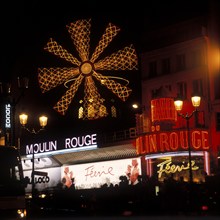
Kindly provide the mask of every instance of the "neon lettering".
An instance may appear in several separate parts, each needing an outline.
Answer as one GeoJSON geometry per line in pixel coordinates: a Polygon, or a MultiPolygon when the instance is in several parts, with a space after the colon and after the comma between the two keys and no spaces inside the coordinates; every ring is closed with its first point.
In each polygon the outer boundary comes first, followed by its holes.
{"type": "MultiPolygon", "coordinates": [[[[189,170],[189,163],[185,164],[179,165],[172,164],[172,162],[171,158],[166,160],[165,161],[158,164],[157,167],[159,167],[159,170],[157,171],[158,175],[158,178],[162,178],[161,177],[163,173],[169,174],[172,173],[181,172],[183,170],[189,170]]],[[[199,167],[195,165],[195,161],[193,159],[191,162],[191,166],[192,170],[198,170],[199,168],[199,167]]]]}
{"type": "Polygon", "coordinates": [[[145,135],[137,138],[136,141],[136,149],[139,154],[149,153],[168,152],[173,151],[188,150],[188,147],[190,143],[192,150],[207,150],[210,148],[208,138],[209,134],[208,131],[204,130],[191,130],[190,134],[190,142],[189,144],[188,141],[188,132],[185,130],[181,131],[163,132],[156,132],[148,134],[145,135]]]}

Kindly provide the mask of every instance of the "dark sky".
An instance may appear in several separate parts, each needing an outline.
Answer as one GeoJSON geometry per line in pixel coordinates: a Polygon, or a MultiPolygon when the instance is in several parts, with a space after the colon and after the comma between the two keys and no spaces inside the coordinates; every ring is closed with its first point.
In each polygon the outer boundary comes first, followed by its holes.
{"type": "Polygon", "coordinates": [[[86,0],[82,1],[68,0],[57,1],[51,0],[21,0],[19,1],[6,1],[1,8],[1,15],[0,19],[1,29],[1,77],[9,74],[24,75],[35,74],[30,72],[30,68],[41,65],[38,61],[39,55],[42,51],[44,46],[50,37],[56,38],[60,42],[66,40],[68,34],[65,26],[71,22],[80,19],[91,18],[93,31],[92,37],[98,39],[107,24],[110,22],[120,27],[121,29],[119,45],[123,46],[126,43],[133,43],[139,53],[143,47],[140,43],[140,35],[145,31],[158,27],[158,26],[176,22],[179,20],[203,14],[207,11],[209,0],[150,0],[146,1],[138,0],[134,1],[114,0],[109,1],[93,0],[86,0]]]}
{"type": "MultiPolygon", "coordinates": [[[[61,90],[57,90],[48,94],[41,94],[37,80],[37,67],[64,67],[68,64],[62,60],[58,60],[54,55],[50,54],[43,49],[50,37],[57,41],[61,45],[74,55],[74,48],[66,28],[66,25],[78,19],[84,19],[91,18],[92,22],[91,37],[91,48],[94,47],[101,36],[106,26],[110,22],[121,28],[118,38],[113,41],[102,55],[109,55],[115,50],[121,49],[133,43],[138,53],[142,52],[143,46],[140,41],[142,33],[158,27],[177,22],[181,20],[201,15],[207,12],[209,0],[146,0],[124,1],[114,0],[108,1],[92,0],[86,1],[64,0],[60,1],[48,0],[21,0],[19,1],[12,1],[2,2],[0,19],[1,31],[1,59],[0,57],[1,72],[0,81],[15,83],[17,76],[29,78],[30,87],[21,100],[20,108],[29,111],[37,117],[39,112],[45,112],[50,115],[49,122],[54,129],[60,130],[61,127],[70,127],[75,130],[75,124],[79,124],[70,111],[66,116],[59,116],[52,108],[56,100],[60,99],[61,90]]],[[[109,121],[108,127],[115,126],[119,127],[135,115],[130,109],[131,103],[136,100],[140,100],[140,94],[139,71],[133,71],[126,75],[129,79],[133,93],[126,103],[121,103],[121,112],[125,108],[125,113],[123,118],[116,125],[109,121]]],[[[89,123],[93,127],[98,128],[94,122],[85,123],[80,121],[82,127],[89,127],[89,123]]],[[[20,95],[15,87],[13,96],[18,97],[20,95]]],[[[103,125],[103,120],[99,123],[103,125]]]]}

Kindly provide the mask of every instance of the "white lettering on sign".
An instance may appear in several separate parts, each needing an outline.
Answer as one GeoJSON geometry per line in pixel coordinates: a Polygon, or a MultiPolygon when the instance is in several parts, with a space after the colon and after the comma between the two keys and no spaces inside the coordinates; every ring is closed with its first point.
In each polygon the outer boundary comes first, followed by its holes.
{"type": "Polygon", "coordinates": [[[97,148],[97,134],[93,134],[91,135],[87,135],[80,137],[66,138],[64,144],[63,143],[59,143],[59,146],[64,146],[64,149],[59,149],[58,151],[57,147],[58,145],[57,140],[53,141],[46,142],[40,143],[36,143],[28,145],[26,145],[26,155],[31,156],[33,153],[33,149],[34,151],[34,153],[40,155],[41,154],[52,154],[61,153],[69,151],[77,150],[81,148],[85,149],[84,150],[93,148],[97,148]]]}
{"type": "Polygon", "coordinates": [[[7,128],[11,128],[11,105],[10,104],[6,104],[5,107],[5,127],[7,128]]]}
{"type": "Polygon", "coordinates": [[[73,148],[87,146],[95,145],[97,144],[96,139],[96,134],[91,134],[93,135],[88,135],[80,137],[66,138],[65,141],[65,148],[73,148]]]}
{"type": "Polygon", "coordinates": [[[47,152],[57,150],[57,141],[49,141],[51,142],[37,143],[29,145],[26,145],[26,154],[33,154],[33,150],[35,154],[38,153],[47,152]]]}

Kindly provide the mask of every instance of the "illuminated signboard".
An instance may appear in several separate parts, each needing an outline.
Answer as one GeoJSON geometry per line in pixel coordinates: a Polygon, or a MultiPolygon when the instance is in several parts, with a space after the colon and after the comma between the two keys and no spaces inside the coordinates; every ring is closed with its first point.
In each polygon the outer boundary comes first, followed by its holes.
{"type": "MultiPolygon", "coordinates": [[[[35,186],[37,190],[42,191],[49,188],[55,187],[59,185],[63,185],[63,188],[67,187],[71,187],[71,183],[74,184],[76,189],[80,189],[99,188],[105,184],[109,186],[112,182],[113,185],[120,184],[120,177],[123,176],[127,179],[128,183],[134,185],[138,183],[137,175],[142,175],[141,168],[141,158],[133,158],[117,160],[108,161],[91,163],[72,165],[65,165],[61,167],[41,168],[47,165],[51,164],[50,159],[46,160],[46,162],[44,157],[44,160],[40,159],[35,165],[36,169],[34,170],[47,173],[47,176],[35,175],[34,182],[35,180],[35,186]],[[68,182],[68,177],[73,179],[73,182],[68,182]]],[[[26,188],[26,193],[31,191],[31,164],[30,160],[26,167],[30,166],[28,170],[24,169],[24,176],[28,176],[30,180],[26,188]]],[[[22,163],[25,164],[27,161],[22,163]]]]}
{"type": "MultiPolygon", "coordinates": [[[[61,165],[60,164],[50,157],[45,157],[41,158],[37,158],[33,161],[35,162],[34,166],[36,170],[39,169],[47,168],[57,166],[61,165]]],[[[30,159],[25,159],[21,160],[23,169],[24,171],[32,169],[32,158],[30,159]]]]}
{"type": "MultiPolygon", "coordinates": [[[[178,172],[179,173],[185,170],[189,170],[190,166],[188,162],[185,162],[181,161],[180,164],[175,164],[172,160],[170,156],[169,158],[167,158],[162,162],[157,164],[158,169],[157,174],[158,172],[158,178],[161,178],[163,174],[174,174],[178,172]]],[[[198,170],[199,168],[194,160],[192,160],[191,167],[192,171],[194,170],[198,170]]]]}
{"type": "Polygon", "coordinates": [[[176,121],[177,119],[177,114],[175,109],[174,102],[173,98],[159,98],[157,99],[151,100],[151,116],[152,122],[161,121],[176,121]]]}
{"type": "MultiPolygon", "coordinates": [[[[60,182],[60,167],[55,167],[46,169],[41,169],[38,171],[47,173],[47,176],[45,176],[35,175],[34,180],[35,184],[35,188],[39,191],[42,191],[49,188],[57,187],[57,186],[60,182]]],[[[28,170],[24,171],[24,177],[29,177],[29,182],[26,188],[25,189],[26,192],[31,192],[31,175],[32,171],[31,170],[28,170]]],[[[35,171],[37,171],[36,169],[35,171]]]]}
{"type": "Polygon", "coordinates": [[[74,165],[66,165],[61,168],[61,183],[66,184],[69,188],[71,185],[70,179],[72,179],[76,189],[80,189],[99,188],[105,184],[109,185],[111,184],[116,185],[120,185],[120,177],[123,176],[127,179],[129,184],[135,185],[138,181],[137,176],[141,174],[141,162],[140,158],[131,158],[127,159],[90,163],[74,165]]]}
{"type": "MultiPolygon", "coordinates": [[[[152,155],[147,155],[145,156],[146,162],[146,171],[147,175],[151,176],[155,176],[160,181],[164,181],[167,179],[171,178],[175,180],[180,181],[182,180],[188,182],[189,180],[189,173],[190,168],[189,163],[188,153],[189,152],[185,151],[184,152],[168,153],[152,155]]],[[[208,157],[204,151],[194,151],[196,152],[192,152],[192,156],[191,165],[193,176],[193,181],[198,183],[199,182],[203,182],[205,181],[205,177],[209,172],[209,167],[206,167],[206,165],[208,157]]]]}
{"type": "MultiPolygon", "coordinates": [[[[136,150],[138,154],[143,154],[156,153],[163,152],[176,151],[187,150],[188,148],[188,139],[187,130],[177,130],[179,131],[164,132],[160,132],[150,133],[143,136],[138,137],[136,140],[136,150]]],[[[191,130],[190,133],[190,145],[192,148],[192,150],[209,150],[210,146],[209,145],[208,137],[209,135],[207,130],[191,130]]]]}
{"type": "Polygon", "coordinates": [[[10,104],[6,104],[5,107],[5,127],[6,129],[10,129],[11,127],[11,105],[10,104]]]}
{"type": "Polygon", "coordinates": [[[26,153],[27,157],[32,157],[33,151],[34,151],[35,156],[47,155],[51,155],[63,153],[79,151],[84,150],[89,150],[97,148],[97,134],[93,134],[89,135],[89,134],[84,136],[78,137],[65,138],[63,143],[58,142],[58,140],[51,141],[40,143],[36,143],[28,145],[26,145],[26,153]],[[63,147],[62,149],[58,149],[58,145],[63,147]]]}

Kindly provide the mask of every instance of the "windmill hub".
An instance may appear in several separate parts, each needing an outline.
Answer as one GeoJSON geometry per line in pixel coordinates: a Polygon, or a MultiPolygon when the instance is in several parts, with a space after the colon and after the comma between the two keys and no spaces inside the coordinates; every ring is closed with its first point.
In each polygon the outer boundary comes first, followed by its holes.
{"type": "Polygon", "coordinates": [[[82,64],[80,68],[81,73],[85,75],[88,75],[92,73],[93,68],[92,63],[91,63],[87,61],[83,63],[82,64]]]}

